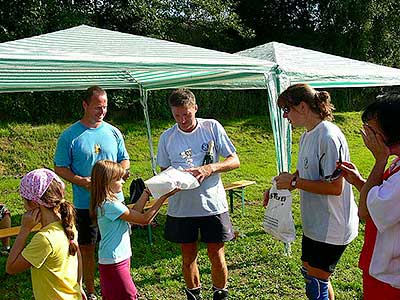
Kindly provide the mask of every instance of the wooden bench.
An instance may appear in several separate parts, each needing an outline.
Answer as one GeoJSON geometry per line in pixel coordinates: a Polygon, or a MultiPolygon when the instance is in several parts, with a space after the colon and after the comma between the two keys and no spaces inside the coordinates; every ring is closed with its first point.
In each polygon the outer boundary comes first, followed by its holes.
{"type": "MultiPolygon", "coordinates": [[[[0,229],[0,239],[4,238],[18,235],[21,226],[17,226],[13,227],[0,229]]],[[[31,231],[32,232],[38,231],[41,227],[41,224],[37,224],[31,231]]]]}
{"type": "MultiPolygon", "coordinates": [[[[224,185],[224,188],[228,193],[230,201],[230,209],[232,213],[234,208],[233,202],[234,200],[234,195],[240,196],[241,198],[242,214],[244,214],[245,196],[244,189],[248,186],[256,184],[256,181],[241,180],[224,185]]],[[[18,235],[20,230],[20,226],[10,227],[11,228],[0,229],[0,239],[2,238],[14,236],[18,235]]],[[[148,240],[150,244],[153,244],[152,235],[152,228],[150,223],[147,227],[148,240]]],[[[153,198],[152,200],[148,201],[144,207],[144,211],[150,208],[154,205],[155,201],[153,198]]],[[[32,232],[37,231],[41,228],[41,224],[37,224],[32,230],[32,232]]],[[[133,204],[126,205],[131,208],[135,205],[133,204]]],[[[163,205],[168,204],[168,198],[163,204],[163,205]]]]}
{"type": "MultiPolygon", "coordinates": [[[[3,228],[5,229],[0,229],[0,239],[8,237],[17,236],[20,230],[20,226],[13,226],[15,227],[3,228]]],[[[151,224],[147,225],[149,243],[152,244],[152,239],[151,224]]],[[[155,201],[153,198],[152,200],[147,202],[144,208],[146,210],[150,208],[154,205],[155,201]]],[[[41,224],[37,224],[32,230],[31,232],[35,232],[41,229],[41,224]]],[[[133,204],[129,204],[128,207],[131,208],[135,205],[133,204]]],[[[163,203],[164,204],[168,204],[168,199],[163,203]]]]}
{"type": "Polygon", "coordinates": [[[241,197],[241,201],[242,215],[244,215],[245,195],[245,188],[248,186],[256,184],[256,182],[255,181],[243,180],[239,180],[241,181],[237,181],[224,185],[224,188],[228,193],[230,201],[230,209],[231,213],[233,213],[234,207],[233,203],[234,197],[234,195],[241,197]]]}

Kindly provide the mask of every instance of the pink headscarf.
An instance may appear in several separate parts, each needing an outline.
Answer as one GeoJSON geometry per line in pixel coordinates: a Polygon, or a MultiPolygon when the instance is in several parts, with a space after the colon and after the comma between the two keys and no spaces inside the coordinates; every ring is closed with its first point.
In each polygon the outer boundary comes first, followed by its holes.
{"type": "Polygon", "coordinates": [[[48,169],[43,168],[37,169],[30,172],[25,175],[22,179],[20,185],[20,195],[25,199],[33,201],[37,203],[46,207],[53,207],[54,205],[49,204],[45,203],[40,199],[48,188],[53,179],[60,183],[64,190],[65,186],[61,179],[52,171],[48,169]]]}

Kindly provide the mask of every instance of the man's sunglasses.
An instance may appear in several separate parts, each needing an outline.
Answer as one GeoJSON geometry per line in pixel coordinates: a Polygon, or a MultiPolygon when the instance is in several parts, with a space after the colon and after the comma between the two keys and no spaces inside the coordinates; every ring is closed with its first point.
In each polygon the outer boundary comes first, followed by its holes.
{"type": "MultiPolygon", "coordinates": [[[[323,153],[319,160],[319,174],[321,178],[328,182],[331,182],[337,179],[341,176],[342,170],[338,166],[331,175],[323,176],[323,171],[321,165],[321,161],[322,159],[325,155],[325,153],[323,153]]],[[[340,142],[339,153],[339,158],[338,160],[339,164],[342,164],[342,152],[341,154],[343,147],[341,143],[340,142]]]]}

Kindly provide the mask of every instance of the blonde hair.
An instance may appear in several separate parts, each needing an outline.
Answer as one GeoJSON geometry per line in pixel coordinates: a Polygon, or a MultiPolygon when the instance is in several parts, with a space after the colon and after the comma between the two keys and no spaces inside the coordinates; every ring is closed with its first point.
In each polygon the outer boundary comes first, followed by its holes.
{"type": "Polygon", "coordinates": [[[52,207],[47,209],[52,209],[55,213],[61,215],[61,223],[64,231],[69,241],[69,254],[73,256],[77,253],[78,247],[76,243],[74,242],[75,236],[73,229],[76,219],[76,213],[75,209],[72,204],[64,199],[64,189],[62,184],[53,179],[49,186],[40,199],[45,203],[51,205],[52,207]]]}
{"type": "Polygon", "coordinates": [[[97,215],[96,211],[98,207],[102,207],[103,204],[106,199],[111,200],[117,200],[116,195],[112,192],[111,187],[111,183],[112,181],[121,179],[125,173],[124,168],[118,163],[108,160],[101,160],[97,161],[92,170],[91,177],[91,196],[89,212],[92,219],[97,223],[97,215]]]}

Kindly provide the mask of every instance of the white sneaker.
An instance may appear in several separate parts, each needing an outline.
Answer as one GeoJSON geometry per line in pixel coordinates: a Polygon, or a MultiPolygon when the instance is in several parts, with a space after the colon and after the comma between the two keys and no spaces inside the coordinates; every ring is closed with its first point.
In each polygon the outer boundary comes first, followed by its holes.
{"type": "Polygon", "coordinates": [[[97,300],[97,296],[93,293],[87,293],[87,300],[97,300]]]}

